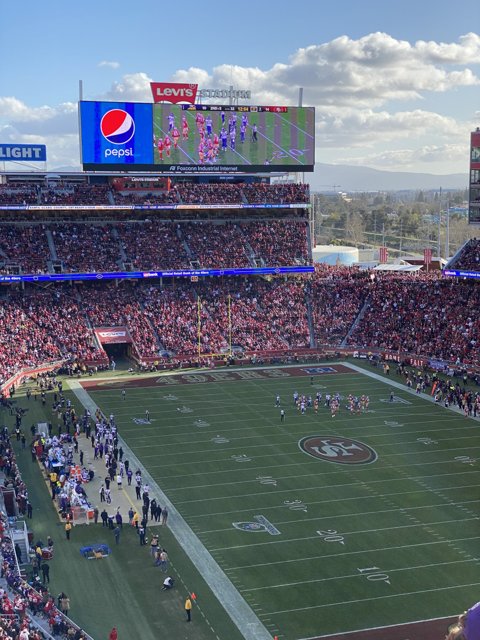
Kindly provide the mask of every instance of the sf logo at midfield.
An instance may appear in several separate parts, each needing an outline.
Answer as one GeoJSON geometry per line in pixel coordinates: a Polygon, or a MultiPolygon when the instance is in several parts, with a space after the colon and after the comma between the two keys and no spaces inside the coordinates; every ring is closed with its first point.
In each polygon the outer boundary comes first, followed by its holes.
{"type": "Polygon", "coordinates": [[[320,436],[309,436],[302,438],[299,442],[300,449],[305,453],[315,458],[339,464],[357,465],[362,464],[368,464],[376,461],[378,456],[375,450],[362,442],[341,436],[320,436]]]}

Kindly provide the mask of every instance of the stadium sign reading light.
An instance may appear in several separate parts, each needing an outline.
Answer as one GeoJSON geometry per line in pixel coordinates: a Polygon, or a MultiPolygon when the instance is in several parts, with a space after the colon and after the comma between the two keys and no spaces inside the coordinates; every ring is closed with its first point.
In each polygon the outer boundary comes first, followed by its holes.
{"type": "Polygon", "coordinates": [[[0,144],[0,161],[46,161],[46,145],[17,144],[0,144]]]}

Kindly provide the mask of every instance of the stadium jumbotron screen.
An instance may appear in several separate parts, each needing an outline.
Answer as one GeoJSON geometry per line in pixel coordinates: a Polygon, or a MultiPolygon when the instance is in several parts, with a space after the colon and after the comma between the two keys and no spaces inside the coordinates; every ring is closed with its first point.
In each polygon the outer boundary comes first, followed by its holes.
{"type": "Polygon", "coordinates": [[[82,162],[84,170],[135,171],[150,171],[175,174],[278,172],[306,172],[314,170],[314,107],[188,105],[112,102],[93,102],[81,101],[80,105],[82,162]]]}

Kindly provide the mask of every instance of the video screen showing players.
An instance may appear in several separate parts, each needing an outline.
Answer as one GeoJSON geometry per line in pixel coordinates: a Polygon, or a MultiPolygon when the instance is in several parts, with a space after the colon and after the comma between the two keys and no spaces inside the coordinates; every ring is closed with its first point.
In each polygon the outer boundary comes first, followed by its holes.
{"type": "Polygon", "coordinates": [[[240,165],[245,170],[261,167],[275,167],[301,171],[310,170],[314,163],[314,108],[278,107],[223,107],[219,106],[155,104],[153,108],[153,130],[154,164],[159,165],[198,165],[202,166],[229,165],[240,165]]]}

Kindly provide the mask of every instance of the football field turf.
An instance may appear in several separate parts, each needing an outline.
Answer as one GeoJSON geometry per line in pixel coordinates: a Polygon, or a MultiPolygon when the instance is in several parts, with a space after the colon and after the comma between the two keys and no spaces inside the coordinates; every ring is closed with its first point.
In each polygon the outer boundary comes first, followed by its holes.
{"type": "Polygon", "coordinates": [[[189,373],[118,381],[86,381],[85,388],[105,414],[114,413],[122,437],[221,569],[270,635],[287,640],[297,640],[453,616],[480,599],[478,494],[480,437],[477,423],[434,404],[383,378],[343,365],[327,365],[315,367],[302,366],[249,370],[189,373]],[[293,405],[293,391],[307,396],[323,393],[318,414],[310,407],[303,416],[293,405]],[[368,411],[353,414],[346,409],[347,395],[370,396],[368,411]],[[340,410],[334,418],[324,404],[326,393],[341,394],[340,410]],[[278,393],[282,407],[274,406],[278,393]],[[152,422],[144,421],[147,408],[152,422]],[[286,420],[279,417],[283,407],[286,420]]]}

